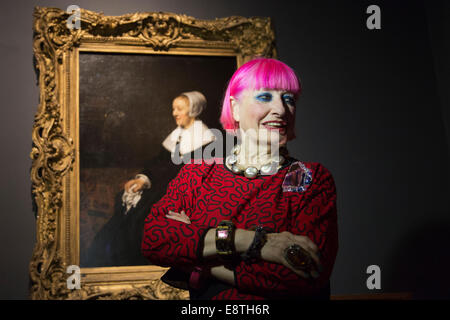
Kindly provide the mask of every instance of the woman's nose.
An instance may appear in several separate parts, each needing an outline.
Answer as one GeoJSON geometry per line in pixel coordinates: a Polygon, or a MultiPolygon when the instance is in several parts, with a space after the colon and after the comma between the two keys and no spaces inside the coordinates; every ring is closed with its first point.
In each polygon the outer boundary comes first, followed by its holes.
{"type": "Polygon", "coordinates": [[[281,96],[273,100],[272,108],[272,112],[279,115],[279,116],[283,116],[285,114],[286,110],[286,107],[283,99],[281,96]]]}

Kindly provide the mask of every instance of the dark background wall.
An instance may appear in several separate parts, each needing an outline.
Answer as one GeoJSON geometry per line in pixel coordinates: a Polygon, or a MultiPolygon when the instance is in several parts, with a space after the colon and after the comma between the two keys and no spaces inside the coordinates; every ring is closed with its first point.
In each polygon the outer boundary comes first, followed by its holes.
{"type": "Polygon", "coordinates": [[[449,267],[450,219],[449,196],[450,96],[447,89],[450,83],[449,38],[449,1],[431,1],[425,4],[421,1],[240,1],[236,0],[220,1],[141,0],[119,1],[20,1],[0,3],[1,99],[1,149],[0,270],[0,299],[26,299],[28,295],[28,265],[35,239],[35,226],[31,206],[29,174],[32,124],[38,101],[38,89],[32,65],[32,14],[34,6],[52,6],[65,9],[70,3],[111,16],[140,11],[163,11],[181,13],[204,19],[234,15],[247,16],[269,16],[274,19],[279,57],[297,71],[303,83],[304,93],[298,105],[297,140],[290,145],[291,154],[301,159],[321,162],[333,172],[337,184],[339,205],[340,249],[331,281],[333,294],[373,293],[366,288],[366,268],[373,264],[379,265],[382,273],[380,292],[414,291],[417,298],[449,297],[449,267]],[[371,31],[366,28],[366,8],[372,4],[380,5],[382,15],[382,30],[371,31]]]}

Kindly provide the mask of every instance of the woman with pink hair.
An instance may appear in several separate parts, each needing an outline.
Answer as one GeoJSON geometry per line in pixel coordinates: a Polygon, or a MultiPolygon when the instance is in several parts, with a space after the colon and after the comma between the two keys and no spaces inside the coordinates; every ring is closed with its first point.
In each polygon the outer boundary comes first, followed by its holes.
{"type": "Polygon", "coordinates": [[[154,205],[146,220],[142,245],[142,252],[152,263],[163,266],[170,266],[179,271],[174,279],[174,273],[165,275],[164,281],[190,290],[191,299],[257,299],[272,298],[329,299],[329,281],[338,249],[336,202],[336,193],[333,179],[329,171],[319,163],[298,161],[290,156],[287,150],[287,142],[294,138],[296,103],[301,90],[299,81],[293,70],[282,62],[274,59],[258,58],[245,63],[233,75],[226,90],[220,119],[224,129],[237,136],[239,142],[225,159],[185,165],[170,184],[164,197],[154,205]]]}

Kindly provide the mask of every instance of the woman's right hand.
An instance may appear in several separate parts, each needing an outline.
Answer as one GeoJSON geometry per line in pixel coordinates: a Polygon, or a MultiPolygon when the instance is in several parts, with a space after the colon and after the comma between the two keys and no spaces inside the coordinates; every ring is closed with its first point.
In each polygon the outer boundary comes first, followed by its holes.
{"type": "Polygon", "coordinates": [[[281,264],[287,267],[297,274],[305,278],[315,278],[319,277],[319,273],[322,269],[322,267],[319,258],[319,252],[318,248],[307,236],[295,235],[289,232],[285,231],[280,233],[271,233],[267,234],[267,240],[261,251],[261,258],[266,261],[281,264]],[[292,245],[298,245],[310,255],[313,261],[311,270],[303,271],[291,265],[286,258],[285,250],[292,245]]]}
{"type": "Polygon", "coordinates": [[[124,190],[130,192],[130,191],[135,192],[141,191],[144,187],[145,182],[143,179],[137,178],[138,179],[133,179],[126,182],[124,186],[124,190]],[[134,184],[133,190],[130,190],[130,189],[134,184]]]}

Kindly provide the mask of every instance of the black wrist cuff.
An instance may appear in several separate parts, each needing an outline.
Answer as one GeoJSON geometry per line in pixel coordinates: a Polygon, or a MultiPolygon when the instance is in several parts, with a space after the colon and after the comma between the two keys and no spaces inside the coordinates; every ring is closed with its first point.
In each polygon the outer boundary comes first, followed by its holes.
{"type": "Polygon", "coordinates": [[[260,259],[261,257],[261,250],[265,243],[267,238],[266,237],[267,231],[261,226],[257,226],[255,230],[255,235],[253,240],[248,250],[241,255],[241,259],[245,262],[248,263],[253,263],[260,259]]]}

